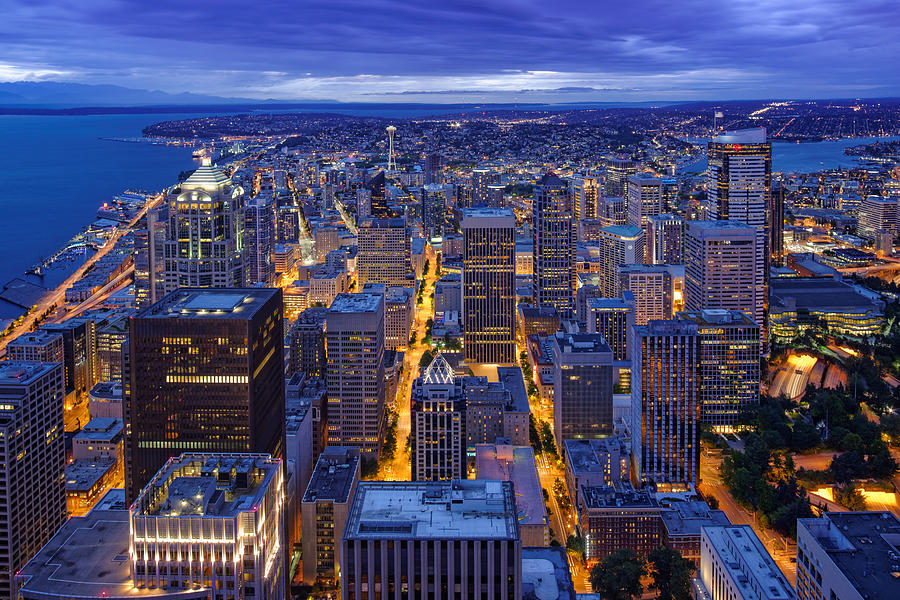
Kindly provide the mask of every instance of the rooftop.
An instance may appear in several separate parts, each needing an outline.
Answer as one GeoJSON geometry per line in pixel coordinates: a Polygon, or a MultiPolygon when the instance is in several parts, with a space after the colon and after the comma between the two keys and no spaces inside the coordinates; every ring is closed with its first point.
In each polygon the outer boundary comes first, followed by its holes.
{"type": "Polygon", "coordinates": [[[900,598],[900,580],[894,576],[900,562],[900,520],[890,512],[831,512],[819,519],[798,519],[798,528],[805,528],[823,548],[832,560],[863,598],[900,598]]]}
{"type": "Polygon", "coordinates": [[[618,508],[659,510],[660,506],[658,502],[648,491],[635,490],[629,483],[621,483],[614,486],[581,486],[581,495],[588,509],[618,508]]]}
{"type": "Polygon", "coordinates": [[[92,489],[110,470],[115,468],[116,463],[116,459],[112,458],[98,458],[89,460],[85,459],[81,460],[75,460],[67,464],[65,468],[66,488],[67,492],[87,491],[92,489]]]}
{"type": "Polygon", "coordinates": [[[698,500],[696,501],[675,501],[665,504],[665,508],[662,512],[663,523],[669,536],[700,536],[702,527],[719,526],[729,526],[731,523],[724,511],[711,509],[705,501],[698,500]]]}
{"type": "MultiPolygon", "coordinates": [[[[21,596],[25,598],[51,597],[62,598],[138,598],[165,595],[171,596],[173,592],[163,589],[136,588],[132,585],[129,552],[129,514],[125,500],[124,490],[115,489],[108,492],[86,516],[69,518],[49,541],[17,574],[21,596]]],[[[184,598],[206,597],[208,592],[204,591],[202,595],[192,592],[183,593],[184,598]]]]}
{"type": "Polygon", "coordinates": [[[281,461],[262,454],[183,454],[179,457],[170,459],[142,491],[132,507],[136,516],[235,516],[241,512],[253,510],[258,504],[281,465],[281,461]]]}
{"type": "Polygon", "coordinates": [[[84,439],[100,441],[106,441],[111,440],[122,433],[123,427],[123,423],[122,419],[107,417],[98,417],[91,420],[83,427],[81,431],[75,434],[74,439],[84,439]]]}
{"type": "Polygon", "coordinates": [[[522,549],[522,600],[575,600],[576,596],[567,557],[565,548],[561,547],[526,547],[522,549]]]}
{"type": "Polygon", "coordinates": [[[698,230],[714,234],[718,232],[731,232],[755,235],[755,228],[742,222],[734,220],[709,220],[705,221],[687,221],[685,224],[687,230],[698,230]]]}
{"type": "Polygon", "coordinates": [[[613,236],[627,238],[637,238],[643,233],[643,229],[639,227],[630,225],[612,225],[600,229],[600,233],[604,233],[613,236]]]}
{"type": "Polygon", "coordinates": [[[528,446],[520,446],[485,444],[477,444],[475,450],[476,478],[481,479],[493,479],[513,482],[515,491],[515,501],[518,513],[518,520],[521,525],[546,525],[548,520],[533,450],[528,446]]]}
{"type": "Polygon", "coordinates": [[[328,446],[320,455],[302,500],[304,503],[320,501],[331,501],[339,503],[347,503],[353,486],[353,482],[357,478],[359,469],[359,455],[347,448],[332,446],[328,446]]]}
{"type": "Polygon", "coordinates": [[[628,457],[631,449],[621,437],[608,437],[598,439],[567,439],[563,441],[566,459],[576,476],[583,473],[601,472],[605,470],[608,461],[600,456],[618,453],[622,457],[628,457]]]}
{"type": "Polygon", "coordinates": [[[9,346],[43,346],[54,338],[62,338],[62,334],[58,332],[49,331],[38,329],[34,331],[25,333],[17,337],[9,342],[9,346]]]}
{"type": "Polygon", "coordinates": [[[373,293],[359,292],[361,293],[342,293],[338,294],[328,309],[328,313],[370,313],[377,312],[383,301],[383,294],[373,293]]]}
{"type": "Polygon", "coordinates": [[[432,539],[437,538],[515,540],[520,539],[512,484],[508,482],[475,479],[444,482],[362,482],[358,485],[345,531],[345,537],[355,539],[432,539]]]}
{"type": "Polygon", "coordinates": [[[773,278],[770,283],[770,292],[773,306],[784,305],[786,300],[790,298],[796,302],[796,306],[821,309],[830,308],[841,308],[849,306],[873,307],[872,301],[861,294],[851,285],[835,279],[821,278],[773,278]]]}
{"type": "Polygon", "coordinates": [[[742,311],[719,309],[707,309],[699,311],[683,311],[677,313],[677,318],[685,320],[689,320],[694,322],[701,326],[706,325],[724,325],[729,324],[752,325],[757,325],[754,321],[742,311]]]}
{"type": "Polygon", "coordinates": [[[34,361],[5,360],[0,362],[0,385],[26,385],[49,372],[56,367],[58,363],[45,363],[34,361]]]}
{"type": "Polygon", "coordinates": [[[123,391],[122,383],[117,381],[109,381],[107,382],[99,382],[94,385],[90,391],[89,396],[96,398],[108,398],[121,399],[123,391]]]}
{"type": "Polygon", "coordinates": [[[758,128],[754,128],[738,130],[730,130],[722,131],[719,135],[715,137],[713,141],[717,143],[739,144],[740,143],[762,143],[766,142],[766,130],[764,126],[758,128]]]}
{"type": "Polygon", "coordinates": [[[268,301],[281,291],[277,289],[267,288],[181,288],[169,294],[155,304],[138,312],[136,318],[153,318],[158,319],[181,318],[234,318],[249,319],[268,301]]]}
{"type": "Polygon", "coordinates": [[[559,331],[551,337],[562,352],[567,354],[572,353],[578,354],[597,353],[610,353],[611,349],[604,338],[602,334],[582,333],[566,333],[559,331]]]}
{"type": "Polygon", "coordinates": [[[789,600],[794,597],[793,589],[787,582],[768,552],[749,525],[731,525],[719,527],[703,527],[702,533],[721,558],[721,565],[733,581],[737,583],[742,597],[746,600],[789,600]]]}
{"type": "Polygon", "coordinates": [[[182,190],[202,189],[208,191],[214,191],[231,184],[231,180],[219,169],[211,165],[208,160],[204,160],[203,164],[194,171],[181,185],[182,190]]]}

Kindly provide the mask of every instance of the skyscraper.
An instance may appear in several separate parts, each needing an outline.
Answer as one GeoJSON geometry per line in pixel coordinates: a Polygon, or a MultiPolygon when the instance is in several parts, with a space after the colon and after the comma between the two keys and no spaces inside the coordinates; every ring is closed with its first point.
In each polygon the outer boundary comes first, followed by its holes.
{"type": "Polygon", "coordinates": [[[163,275],[165,292],[171,292],[180,287],[202,287],[233,288],[243,286],[244,248],[244,190],[239,186],[233,186],[231,180],[220,170],[212,166],[207,158],[203,163],[187,180],[171,189],[168,196],[168,218],[163,275]]]}
{"type": "Polygon", "coordinates": [[[622,298],[587,298],[587,332],[601,334],[612,352],[614,361],[630,361],[630,332],[635,322],[635,300],[631,291],[623,293],[622,298]]]}
{"type": "Polygon", "coordinates": [[[453,369],[442,355],[438,354],[413,382],[411,397],[411,434],[410,438],[411,478],[417,481],[434,481],[464,478],[466,473],[466,428],[465,397],[461,386],[456,383],[453,369]]]}
{"type": "Polygon", "coordinates": [[[600,194],[600,188],[596,177],[586,176],[579,176],[571,181],[573,200],[573,215],[576,223],[582,219],[593,219],[598,217],[598,201],[600,194]]]}
{"type": "Polygon", "coordinates": [[[625,195],[628,215],[627,224],[644,228],[647,224],[648,218],[665,212],[663,189],[663,178],[651,173],[643,173],[629,176],[626,181],[625,195]]]}
{"type": "Polygon", "coordinates": [[[444,183],[444,174],[443,176],[444,160],[440,153],[430,153],[425,160],[425,184],[428,185],[432,184],[441,185],[444,183]]]}
{"type": "Polygon", "coordinates": [[[783,266],[785,253],[784,246],[784,214],[785,192],[784,186],[779,182],[772,184],[772,191],[770,197],[770,202],[766,221],[769,225],[770,235],[768,243],[770,264],[777,266],[783,266]]]}
{"type": "Polygon", "coordinates": [[[187,288],[169,294],[156,304],[140,311],[131,319],[129,341],[130,383],[124,409],[126,429],[126,495],[132,501],[169,458],[184,452],[263,452],[278,457],[283,456],[284,436],[284,376],[281,290],[260,288],[219,290],[187,288]]]}
{"type": "Polygon", "coordinates": [[[168,203],[148,210],[134,231],[134,275],[136,304],[140,308],[155,303],[164,295],[165,283],[164,273],[165,263],[164,259],[168,220],[168,203]]]}
{"type": "Polygon", "coordinates": [[[770,215],[771,191],[772,147],[767,140],[765,127],[723,132],[708,144],[707,188],[709,219],[738,221],[757,229],[756,266],[761,313],[753,312],[752,317],[762,326],[763,352],[767,352],[767,330],[769,262],[771,229],[776,224],[773,219],[766,219],[770,215]]]}
{"type": "Polygon", "coordinates": [[[712,426],[714,431],[730,432],[743,412],[759,404],[760,396],[760,327],[744,313],[736,311],[710,309],[699,311],[677,313],[678,320],[694,322],[697,326],[700,343],[699,392],[702,421],[712,426]]]}
{"type": "Polygon", "coordinates": [[[385,303],[383,293],[340,293],[330,305],[326,318],[326,348],[328,359],[326,379],[327,386],[328,444],[358,448],[370,456],[378,457],[383,439],[385,390],[384,385],[384,319],[385,303]]]}
{"type": "Polygon", "coordinates": [[[700,451],[700,367],[700,341],[697,325],[692,321],[650,321],[647,325],[633,327],[632,365],[631,370],[633,471],[639,481],[647,483],[685,485],[698,483],[700,451]]]}
{"type": "Polygon", "coordinates": [[[290,373],[302,373],[309,377],[325,377],[327,366],[325,336],[326,307],[310,307],[303,310],[291,326],[289,333],[290,343],[290,373]]]}
{"type": "Polygon", "coordinates": [[[562,317],[566,318],[573,313],[576,283],[575,260],[575,223],[572,213],[572,199],[569,187],[564,181],[552,174],[546,174],[534,188],[533,211],[533,230],[534,236],[533,265],[535,304],[540,307],[547,306],[554,307],[562,317]]]}
{"type": "Polygon", "coordinates": [[[553,354],[554,420],[554,431],[557,447],[562,448],[564,439],[597,438],[605,437],[613,434],[613,355],[603,336],[596,333],[564,333],[560,331],[551,337],[553,354]]]}
{"type": "Polygon", "coordinates": [[[245,236],[245,265],[244,272],[246,285],[251,286],[258,283],[271,287],[275,281],[274,248],[276,240],[275,227],[275,204],[271,195],[267,193],[261,193],[246,202],[244,230],[245,236]]]}
{"type": "Polygon", "coordinates": [[[470,362],[508,364],[515,362],[515,218],[511,208],[472,208],[464,211],[461,224],[464,240],[464,253],[462,275],[465,358],[470,362]]]}
{"type": "Polygon", "coordinates": [[[499,184],[501,180],[500,173],[488,169],[480,168],[472,170],[472,186],[473,190],[471,207],[485,207],[490,206],[490,199],[488,186],[492,184],[499,184]]]}
{"type": "Polygon", "coordinates": [[[673,311],[674,293],[671,269],[668,265],[624,265],[619,268],[620,288],[623,292],[630,291],[633,295],[635,302],[635,325],[645,325],[648,321],[669,319],[673,318],[673,311]]]}
{"type": "Polygon", "coordinates": [[[683,264],[683,238],[684,222],[681,217],[667,213],[648,217],[647,223],[645,227],[646,233],[646,263],[651,264],[683,264]]]}
{"type": "Polygon", "coordinates": [[[446,200],[447,194],[445,186],[440,184],[426,184],[423,189],[423,224],[426,238],[437,237],[442,235],[446,218],[447,208],[446,200]]]}
{"type": "Polygon", "coordinates": [[[358,232],[358,248],[357,261],[358,283],[360,287],[368,283],[380,283],[392,286],[403,286],[411,283],[412,274],[410,240],[404,219],[400,218],[383,219],[379,218],[371,218],[362,222],[358,232]]]}
{"type": "Polygon", "coordinates": [[[642,264],[645,259],[645,232],[639,227],[630,225],[605,227],[599,231],[598,239],[600,272],[599,273],[599,285],[604,297],[610,298],[620,295],[618,269],[623,264],[642,264]]]}
{"type": "MultiPolygon", "coordinates": [[[[759,238],[757,229],[736,221],[688,221],[686,225],[684,240],[685,256],[684,306],[686,310],[721,309],[743,311],[761,326],[765,321],[766,291],[758,259],[757,246],[759,238]]],[[[765,329],[763,325],[762,339],[765,344],[765,329]]]]}
{"type": "Polygon", "coordinates": [[[64,371],[61,363],[44,363],[28,361],[7,360],[0,362],[0,471],[0,514],[2,518],[0,530],[0,597],[17,598],[13,576],[53,535],[66,519],[65,467],[66,463],[65,436],[63,415],[64,391],[64,371]]]}
{"type": "Polygon", "coordinates": [[[858,213],[858,232],[862,235],[872,238],[880,231],[885,231],[895,236],[898,231],[898,224],[900,224],[900,208],[896,197],[885,197],[873,195],[869,195],[861,202],[858,213]]]}
{"type": "Polygon", "coordinates": [[[386,177],[384,171],[379,171],[367,181],[365,186],[368,193],[368,214],[376,218],[390,218],[394,216],[392,211],[388,206],[387,200],[386,177]]]}
{"type": "Polygon", "coordinates": [[[615,225],[622,226],[627,224],[627,204],[624,198],[620,196],[610,197],[605,196],[598,198],[597,204],[597,218],[603,227],[613,226],[615,225]]]}
{"type": "Polygon", "coordinates": [[[611,158],[606,161],[606,167],[604,181],[604,196],[625,197],[626,182],[628,177],[636,173],[637,167],[636,163],[632,160],[620,158],[611,158]]]}

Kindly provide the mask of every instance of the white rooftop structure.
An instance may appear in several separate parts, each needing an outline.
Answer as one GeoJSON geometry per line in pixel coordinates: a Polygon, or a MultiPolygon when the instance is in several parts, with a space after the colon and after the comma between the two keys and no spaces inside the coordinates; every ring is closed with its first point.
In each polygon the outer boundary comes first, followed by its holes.
{"type": "Polygon", "coordinates": [[[185,180],[181,186],[183,190],[201,189],[207,191],[216,191],[227,185],[231,185],[231,180],[219,169],[211,165],[210,158],[204,158],[201,165],[185,180]]]}
{"type": "Polygon", "coordinates": [[[460,539],[519,540],[518,524],[512,484],[504,481],[475,479],[444,482],[362,482],[358,485],[345,533],[345,539],[388,539],[392,538],[413,539],[460,539]]]}
{"type": "Polygon", "coordinates": [[[714,141],[718,143],[733,143],[737,144],[746,143],[766,143],[766,130],[764,126],[758,128],[754,128],[739,130],[734,130],[724,131],[714,138],[714,141]]]}
{"type": "Polygon", "coordinates": [[[452,384],[454,381],[454,370],[441,353],[438,353],[424,371],[423,376],[425,384],[452,384]]]}

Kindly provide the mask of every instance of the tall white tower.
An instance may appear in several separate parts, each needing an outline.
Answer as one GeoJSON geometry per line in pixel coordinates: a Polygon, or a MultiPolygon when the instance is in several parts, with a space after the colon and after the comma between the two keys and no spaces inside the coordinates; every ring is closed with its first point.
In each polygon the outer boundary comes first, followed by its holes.
{"type": "Polygon", "coordinates": [[[397,129],[394,125],[390,125],[385,128],[388,134],[389,142],[389,146],[388,161],[387,170],[392,171],[396,170],[396,163],[394,153],[394,134],[397,129]]]}

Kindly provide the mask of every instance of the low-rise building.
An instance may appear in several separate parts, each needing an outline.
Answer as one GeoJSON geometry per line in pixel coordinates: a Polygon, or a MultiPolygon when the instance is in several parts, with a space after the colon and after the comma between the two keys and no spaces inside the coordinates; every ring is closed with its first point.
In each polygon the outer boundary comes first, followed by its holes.
{"type": "Polygon", "coordinates": [[[613,436],[599,439],[568,439],[563,442],[565,458],[565,473],[569,496],[576,507],[581,507],[580,494],[581,486],[595,487],[600,486],[610,486],[630,480],[630,470],[631,454],[629,445],[622,437],[613,436]]]}
{"type": "Polygon", "coordinates": [[[733,525],[722,527],[703,527],[701,535],[700,583],[704,598],[711,600],[793,600],[793,590],[753,530],[749,525],[733,525]]]}
{"type": "Polygon", "coordinates": [[[797,600],[870,600],[900,598],[900,520],[893,513],[886,512],[829,512],[817,519],[797,519],[797,600]]]}
{"type": "Polygon", "coordinates": [[[601,560],[609,554],[619,549],[630,549],[645,557],[662,543],[662,521],[660,503],[646,490],[635,490],[627,481],[614,486],[582,486],[580,496],[581,504],[578,511],[579,525],[585,539],[585,559],[592,564],[601,560]]]}
{"type": "Polygon", "coordinates": [[[534,452],[530,446],[518,446],[494,444],[480,444],[475,447],[475,478],[480,479],[492,479],[513,482],[515,491],[515,501],[519,516],[520,533],[523,545],[528,547],[545,546],[549,545],[549,521],[536,464],[534,452]]]}
{"type": "Polygon", "coordinates": [[[704,500],[679,500],[668,502],[663,498],[657,498],[664,508],[661,513],[663,528],[663,544],[669,548],[677,551],[685,558],[692,561],[699,569],[701,556],[701,532],[704,527],[730,526],[731,522],[722,510],[712,510],[704,500]]]}
{"type": "Polygon", "coordinates": [[[112,418],[123,419],[123,414],[122,404],[123,390],[122,382],[107,382],[97,382],[91,389],[88,396],[88,411],[90,418],[112,418]]]}
{"type": "Polygon", "coordinates": [[[775,278],[770,281],[770,306],[769,319],[772,335],[783,339],[793,337],[810,327],[827,325],[829,331],[841,334],[860,337],[875,335],[881,331],[885,324],[883,303],[874,300],[860,293],[851,285],[839,279],[815,278],[775,278]]]}

